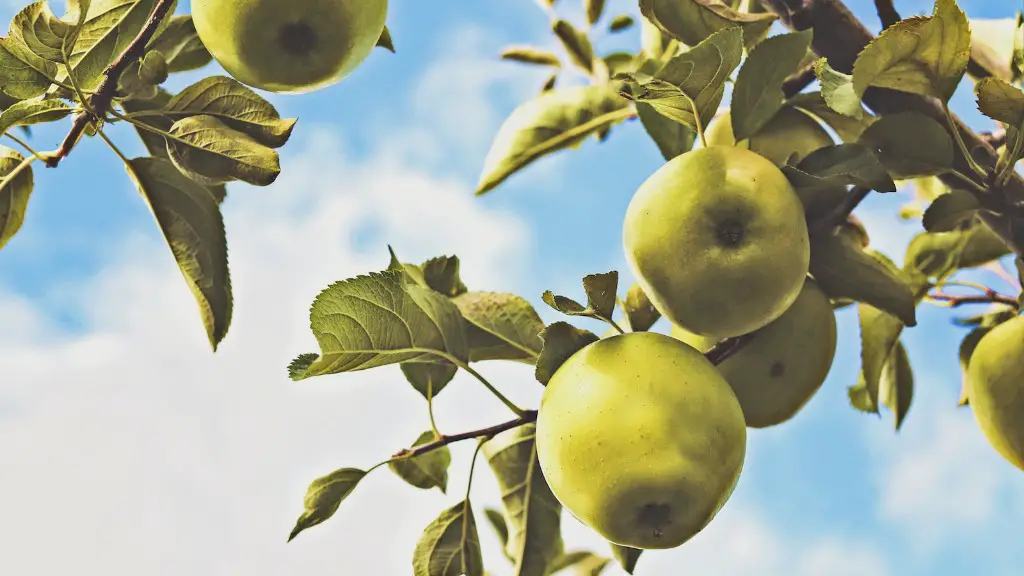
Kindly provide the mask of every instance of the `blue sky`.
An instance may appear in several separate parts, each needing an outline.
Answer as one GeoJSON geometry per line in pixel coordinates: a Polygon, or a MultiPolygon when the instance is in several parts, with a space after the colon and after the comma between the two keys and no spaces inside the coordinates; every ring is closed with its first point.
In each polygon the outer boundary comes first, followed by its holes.
{"type": "MultiPolygon", "coordinates": [[[[366,480],[331,521],[284,545],[309,480],[338,467],[371,465],[414,439],[426,427],[424,403],[391,368],[290,383],[283,368],[296,353],[313,349],[306,316],[313,296],[329,282],[386,267],[388,242],[409,262],[448,252],[460,255],[470,288],[516,292],[530,298],[547,321],[555,319],[538,298],[544,289],[577,294],[580,276],[617,268],[630,281],[621,252],[621,220],[630,195],[663,161],[637,122],[617,127],[609,141],[543,159],[481,199],[471,195],[491,138],[512,107],[535,92],[546,74],[495,60],[506,43],[550,43],[544,15],[531,0],[392,0],[388,22],[399,53],[377,52],[345,82],[310,95],[269,97],[284,116],[300,118],[292,140],[282,151],[283,176],[270,188],[231,185],[225,207],[236,301],[234,324],[219,353],[210,354],[191,296],[119,161],[97,141],[84,141],[57,170],[36,169],[36,188],[22,232],[0,253],[0,450],[5,490],[0,491],[0,573],[40,576],[68,573],[173,575],[408,574],[411,551],[422,528],[462,493],[469,447],[455,446],[450,496],[409,488],[382,469],[366,480]]],[[[963,331],[949,324],[949,311],[922,307],[918,327],[905,335],[917,382],[915,402],[901,433],[894,434],[888,413],[879,419],[856,413],[847,406],[846,387],[856,380],[859,358],[857,320],[850,312],[839,313],[840,347],[828,381],[807,408],[785,426],[751,432],[746,468],[733,498],[708,530],[678,550],[646,554],[637,575],[1011,575],[1024,563],[1024,476],[998,457],[981,437],[968,410],[955,408],[960,383],[956,352],[963,331]]],[[[450,433],[504,419],[503,408],[461,375],[438,403],[439,425],[450,433]]],[[[908,195],[873,196],[860,212],[878,246],[898,260],[918,225],[899,222],[894,211],[908,195]]],[[[527,368],[497,364],[480,369],[522,404],[536,404],[540,391],[527,368]]],[[[971,17],[1010,17],[1010,3],[975,0],[960,3],[971,17]]],[[[976,127],[990,127],[974,108],[968,83],[954,98],[954,109],[976,127]]],[[[497,505],[497,488],[481,467],[472,496],[478,505],[497,505]]],[[[480,525],[490,570],[498,576],[509,571],[487,526],[480,525]]],[[[569,546],[604,549],[592,533],[565,517],[569,546]]],[[[66,125],[35,129],[31,143],[45,149],[57,146],[66,125]]],[[[111,135],[131,155],[143,154],[130,129],[118,128],[111,135]]],[[[878,30],[870,2],[849,3],[870,28],[878,30]]],[[[904,16],[931,11],[930,2],[896,2],[904,16]]],[[[637,12],[635,0],[609,0],[608,14],[637,12]]],[[[569,19],[581,21],[575,1],[560,0],[569,19]]],[[[172,80],[178,88],[218,68],[172,80]]],[[[601,47],[635,44],[636,31],[601,47]]],[[[8,1],[3,14],[10,16],[21,3],[8,1]]],[[[998,283],[993,273],[978,272],[975,277],[998,283]]]]}

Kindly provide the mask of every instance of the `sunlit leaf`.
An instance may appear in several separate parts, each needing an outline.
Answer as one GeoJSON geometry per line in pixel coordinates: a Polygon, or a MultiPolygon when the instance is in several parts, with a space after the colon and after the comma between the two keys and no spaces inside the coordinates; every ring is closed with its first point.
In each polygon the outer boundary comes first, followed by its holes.
{"type": "Polygon", "coordinates": [[[272,184],[280,174],[279,158],[276,152],[248,135],[230,127],[214,116],[201,115],[187,117],[175,122],[168,131],[167,152],[176,167],[191,178],[202,184],[219,184],[236,179],[258,186],[266,186],[272,184]]]}
{"type": "Polygon", "coordinates": [[[643,15],[667,34],[689,46],[695,46],[712,34],[723,29],[737,26],[742,29],[745,43],[748,48],[753,47],[767,34],[771,26],[779,17],[773,13],[754,13],[739,12],[716,0],[640,0],[640,10],[643,15]]]}
{"type": "MultiPolygon", "coordinates": [[[[441,447],[413,457],[392,459],[388,463],[389,468],[398,476],[412,486],[423,489],[430,489],[437,488],[443,493],[447,491],[448,471],[451,461],[450,449],[446,446],[441,447]]],[[[436,440],[433,432],[427,431],[418,436],[412,447],[420,446],[436,440]]]]}
{"type": "Polygon", "coordinates": [[[464,319],[470,360],[474,362],[485,360],[511,360],[534,364],[545,345],[540,335],[545,325],[534,308],[527,300],[513,294],[490,292],[467,292],[452,299],[464,319]]]}
{"type": "Polygon", "coordinates": [[[471,502],[467,499],[442,512],[440,516],[428,525],[422,534],[413,554],[413,576],[483,576],[484,568],[478,533],[471,502]]]}
{"type": "Polygon", "coordinates": [[[367,473],[363,470],[352,468],[343,468],[315,480],[310,484],[304,499],[304,511],[300,516],[288,538],[289,542],[304,530],[322,523],[334,515],[343,501],[347,498],[367,473]]]}
{"type": "Polygon", "coordinates": [[[4,247],[19,230],[23,223],[27,207],[34,185],[33,173],[30,165],[25,162],[25,158],[17,152],[4,146],[0,146],[0,250],[4,247]]]}
{"type": "Polygon", "coordinates": [[[782,108],[785,97],[782,88],[784,81],[797,69],[807,52],[812,38],[812,32],[807,31],[772,36],[759,44],[752,50],[738,73],[731,98],[730,114],[732,127],[736,141],[745,139],[756,133],[782,108]]]}

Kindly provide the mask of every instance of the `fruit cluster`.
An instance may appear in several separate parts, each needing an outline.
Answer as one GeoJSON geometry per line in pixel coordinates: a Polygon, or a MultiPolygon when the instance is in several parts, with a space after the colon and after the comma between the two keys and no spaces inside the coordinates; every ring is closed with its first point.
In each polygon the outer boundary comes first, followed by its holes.
{"type": "Polygon", "coordinates": [[[833,304],[808,274],[810,246],[804,206],[780,167],[834,142],[813,118],[794,108],[785,108],[754,137],[736,143],[726,114],[709,126],[707,145],[671,159],[640,185],[627,209],[622,236],[628,263],[652,306],[671,322],[672,337],[648,331],[614,335],[582,348],[560,367],[546,387],[537,420],[537,457],[554,495],[574,516],[614,543],[644,550],[678,547],[708,525],[733,492],[745,461],[746,427],[769,427],[790,420],[820,388],[830,370],[836,348],[836,324],[833,304]],[[704,354],[719,341],[745,335],[745,344],[716,367],[704,354]]]}

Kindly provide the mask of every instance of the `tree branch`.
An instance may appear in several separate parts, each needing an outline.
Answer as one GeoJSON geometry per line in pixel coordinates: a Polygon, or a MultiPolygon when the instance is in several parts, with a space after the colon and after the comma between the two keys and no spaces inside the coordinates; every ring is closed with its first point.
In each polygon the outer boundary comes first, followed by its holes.
{"type": "Polygon", "coordinates": [[[131,64],[142,57],[146,46],[173,5],[174,0],[158,0],[148,20],[135,38],[125,49],[105,70],[101,81],[95,92],[89,99],[89,111],[80,112],[74,119],[71,129],[58,149],[47,157],[46,165],[52,168],[57,166],[73,149],[89,125],[102,119],[110,107],[116,92],[120,76],[131,64]]]}
{"type": "MultiPolygon", "coordinates": [[[[831,66],[839,71],[849,74],[858,55],[874,36],[849,10],[840,0],[765,0],[766,7],[780,16],[781,21],[790,28],[800,30],[809,28],[813,30],[813,48],[818,55],[827,58],[831,66]]],[[[914,94],[879,88],[869,88],[864,95],[864,103],[877,114],[882,115],[913,111],[927,115],[942,124],[946,122],[944,107],[937,99],[914,94]]],[[[1018,254],[1024,255],[1024,238],[1017,238],[1013,230],[1024,230],[1024,221],[1015,221],[1008,214],[982,210],[980,218],[1018,254]]],[[[987,141],[975,133],[955,116],[954,121],[969,150],[973,150],[977,160],[984,166],[996,166],[997,154],[987,141]]],[[[991,194],[999,206],[1012,206],[1024,202],[1024,178],[1014,172],[1006,185],[991,194]]],[[[956,150],[953,168],[960,173],[969,174],[971,170],[961,150],[956,150]]],[[[956,187],[962,186],[953,175],[947,174],[939,177],[947,184],[956,187]]],[[[973,66],[980,67],[983,63],[975,61],[973,66]]]]}
{"type": "Polygon", "coordinates": [[[893,0],[874,0],[877,14],[882,24],[882,29],[884,30],[897,23],[902,19],[901,17],[894,7],[893,0]]]}
{"type": "Polygon", "coordinates": [[[481,438],[489,439],[502,432],[528,424],[536,421],[538,414],[537,410],[526,410],[522,416],[490,427],[452,435],[442,435],[433,441],[410,448],[401,450],[393,455],[391,460],[409,459],[437,449],[452,443],[468,439],[481,438]]]}
{"type": "Polygon", "coordinates": [[[960,295],[956,295],[940,292],[931,293],[927,295],[928,299],[941,302],[945,302],[947,307],[956,307],[968,304],[1001,304],[1017,308],[1019,305],[1017,298],[997,293],[993,290],[987,289],[985,294],[972,296],[960,295]]]}

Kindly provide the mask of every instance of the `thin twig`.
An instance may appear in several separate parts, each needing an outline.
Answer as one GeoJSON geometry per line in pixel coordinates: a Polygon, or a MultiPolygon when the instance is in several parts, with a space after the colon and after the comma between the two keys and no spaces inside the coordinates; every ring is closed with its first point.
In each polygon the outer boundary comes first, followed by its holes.
{"type": "Polygon", "coordinates": [[[897,23],[902,19],[901,17],[894,7],[893,0],[874,0],[877,14],[882,24],[882,31],[897,23]]]}
{"type": "Polygon", "coordinates": [[[120,76],[131,64],[142,57],[146,46],[154,35],[159,25],[167,15],[174,3],[174,0],[158,0],[148,20],[135,38],[115,60],[106,68],[102,79],[94,94],[89,98],[88,111],[80,112],[74,119],[72,127],[58,149],[47,158],[46,165],[52,168],[57,166],[63,158],[69,154],[77,143],[88,126],[102,118],[110,107],[116,92],[120,76]]]}
{"type": "Polygon", "coordinates": [[[1019,306],[1018,299],[1010,296],[1001,294],[989,289],[987,289],[985,294],[977,295],[955,295],[942,292],[935,292],[927,295],[928,299],[939,302],[943,302],[945,307],[956,307],[969,304],[998,304],[1010,306],[1016,308],[1019,306]]]}
{"type": "Polygon", "coordinates": [[[521,417],[489,427],[451,435],[442,435],[436,440],[407,449],[401,450],[393,455],[391,460],[406,459],[415,457],[455,442],[477,438],[489,439],[502,432],[522,426],[536,421],[538,414],[537,410],[526,410],[521,417]]]}

